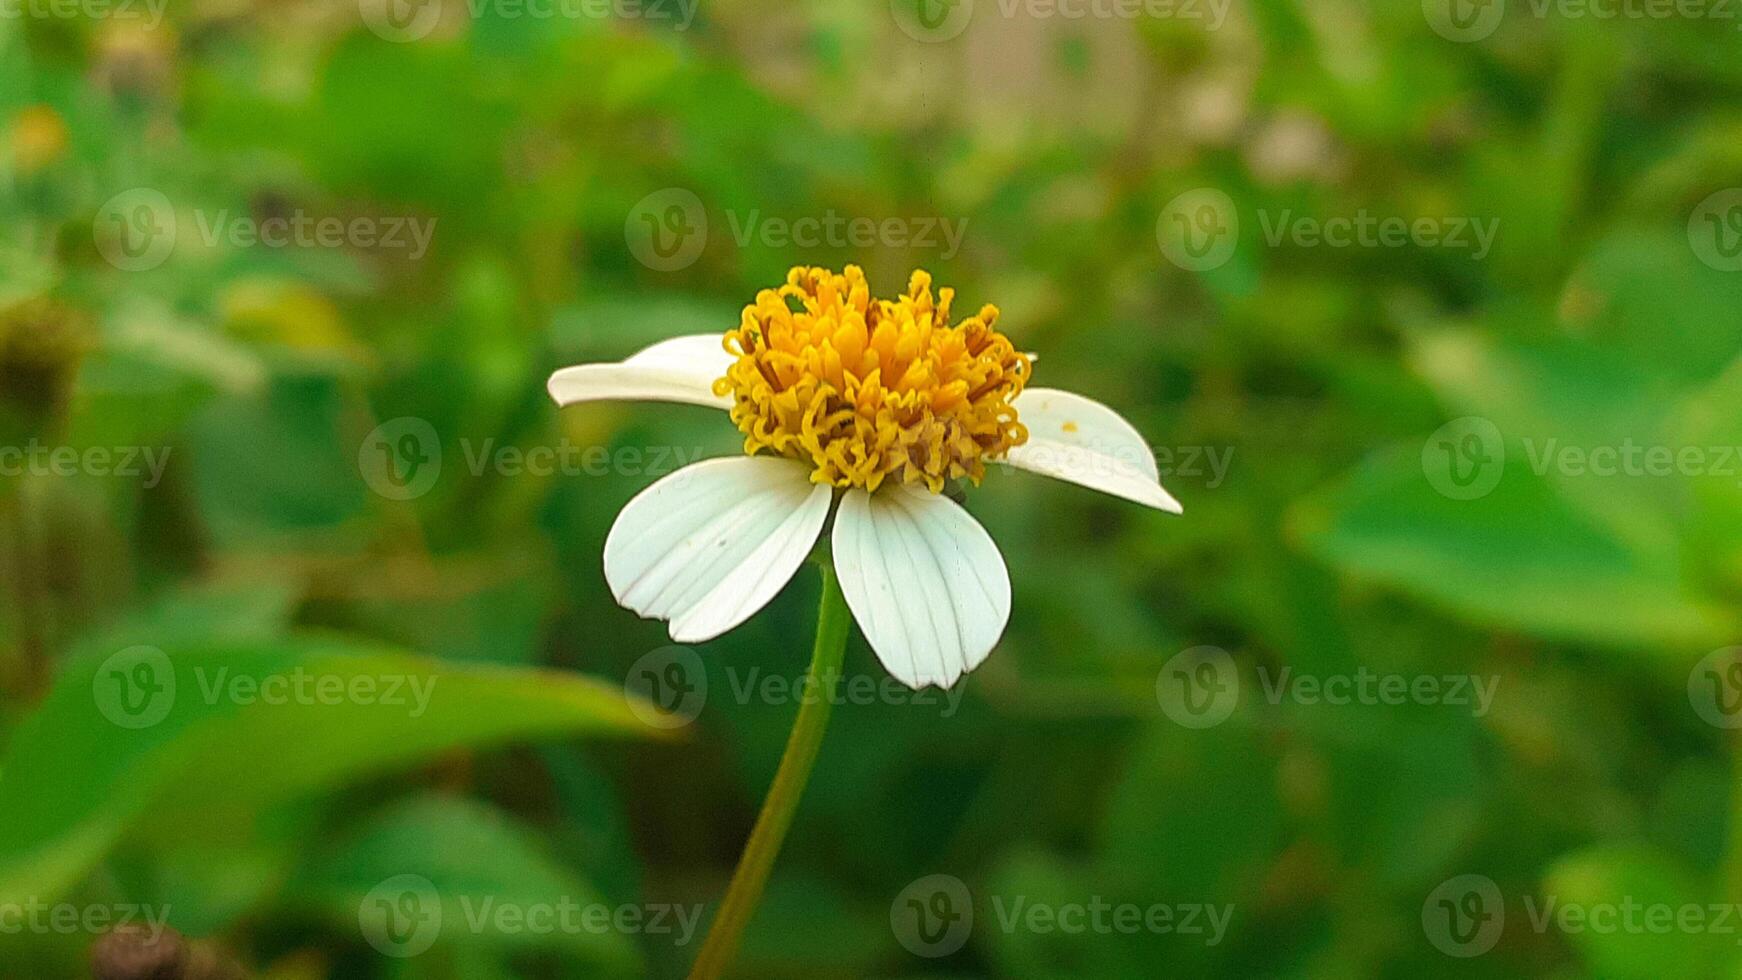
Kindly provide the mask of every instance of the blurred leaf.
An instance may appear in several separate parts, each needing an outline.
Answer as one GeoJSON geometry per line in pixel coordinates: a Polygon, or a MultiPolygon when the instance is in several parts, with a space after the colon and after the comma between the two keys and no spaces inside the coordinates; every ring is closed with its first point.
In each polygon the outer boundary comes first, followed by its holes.
{"type": "Polygon", "coordinates": [[[0,805],[9,815],[7,835],[0,843],[0,896],[56,895],[90,867],[131,826],[173,827],[191,838],[204,826],[455,748],[492,746],[522,739],[587,734],[646,735],[619,689],[566,673],[461,666],[369,648],[337,637],[266,643],[174,645],[157,654],[82,657],[67,666],[50,695],[9,747],[0,779],[0,805]]]}
{"type": "Polygon", "coordinates": [[[1253,734],[1232,723],[1200,730],[1189,730],[1168,723],[1152,725],[1124,763],[1107,809],[1100,856],[1105,871],[1137,893],[1166,896],[1189,902],[1242,902],[1248,899],[1282,844],[1283,820],[1277,793],[1275,756],[1253,734]]]}
{"type": "MultiPolygon", "coordinates": [[[[1683,383],[1702,383],[1712,378],[1729,363],[1742,343],[1742,320],[1733,313],[1742,303],[1742,278],[1704,265],[1689,247],[1685,231],[1678,227],[1675,233],[1617,232],[1597,243],[1569,281],[1562,307],[1576,332],[1617,351],[1634,370],[1683,383]]],[[[1611,394],[1632,395],[1633,391],[1611,389],[1611,394]]],[[[1592,403],[1593,410],[1615,407],[1592,403]]]]}
{"type": "Polygon", "coordinates": [[[286,899],[294,907],[307,907],[330,919],[340,932],[356,929],[360,910],[382,883],[403,875],[416,875],[432,884],[440,906],[439,944],[556,949],[610,975],[630,975],[639,958],[632,937],[599,922],[599,910],[613,908],[597,889],[546,855],[535,830],[481,802],[455,797],[420,796],[394,805],[359,822],[305,867],[288,888],[286,899]]]}
{"type": "MultiPolygon", "coordinates": [[[[1532,907],[1524,925],[1558,930],[1580,951],[1593,976],[1607,980],[1652,980],[1666,976],[1713,976],[1727,949],[1733,953],[1733,927],[1721,933],[1714,928],[1716,913],[1706,903],[1691,877],[1663,856],[1649,849],[1622,845],[1606,845],[1572,853],[1557,861],[1546,873],[1540,899],[1532,897],[1532,907]],[[1691,907],[1704,927],[1689,930],[1680,917],[1691,907]]],[[[1511,928],[1513,911],[1508,909],[1507,925],[1511,928]]]]}
{"type": "Polygon", "coordinates": [[[362,433],[353,445],[344,438],[347,402],[339,384],[327,378],[312,377],[277,377],[262,394],[229,397],[214,402],[191,423],[188,449],[202,513],[213,534],[226,544],[270,541],[294,534],[327,530],[362,512],[368,492],[358,468],[357,455],[362,433]]]}
{"type": "Polygon", "coordinates": [[[1353,576],[1393,587],[1473,619],[1544,636],[1666,651],[1686,646],[1710,647],[1727,635],[1733,621],[1726,612],[1689,593],[1681,570],[1656,556],[1642,556],[1563,502],[1543,480],[1508,456],[1502,477],[1492,493],[1475,500],[1455,500],[1436,491],[1424,476],[1420,446],[1404,446],[1377,454],[1338,484],[1301,502],[1290,516],[1297,538],[1318,558],[1353,576]]]}

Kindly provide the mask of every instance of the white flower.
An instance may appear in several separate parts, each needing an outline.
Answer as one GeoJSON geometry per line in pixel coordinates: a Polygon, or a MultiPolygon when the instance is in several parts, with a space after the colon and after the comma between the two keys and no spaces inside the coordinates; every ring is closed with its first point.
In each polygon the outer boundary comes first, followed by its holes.
{"type": "Polygon", "coordinates": [[[794,268],[785,287],[761,292],[734,332],[670,338],[617,363],[584,364],[555,372],[548,389],[559,404],[618,399],[682,402],[727,409],[746,438],[746,456],[701,461],[660,479],[626,504],[603,548],[605,576],[618,602],[643,616],[666,620],[675,643],[705,642],[744,622],[783,589],[811,551],[833,511],[832,558],[848,607],[885,668],[909,687],[950,686],[989,655],[1009,619],[1012,595],[1007,568],[993,540],[965,510],[940,492],[952,478],[979,482],[986,461],[999,461],[1177,514],[1181,505],[1161,486],[1153,455],[1138,431],[1110,408],[1077,394],[1026,386],[1033,362],[995,330],[995,307],[951,325],[949,288],[932,297],[928,275],[915,272],[907,293],[892,301],[871,299],[859,269],[850,266],[840,275],[821,269],[794,268]]]}

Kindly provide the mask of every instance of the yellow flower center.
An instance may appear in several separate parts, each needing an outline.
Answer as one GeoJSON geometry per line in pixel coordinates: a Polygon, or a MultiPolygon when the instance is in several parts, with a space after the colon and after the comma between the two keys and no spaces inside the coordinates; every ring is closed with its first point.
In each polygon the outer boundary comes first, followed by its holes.
{"type": "Polygon", "coordinates": [[[956,325],[949,322],[953,289],[941,288],[934,302],[929,273],[914,271],[906,293],[893,300],[873,300],[860,267],[847,266],[841,275],[822,268],[794,267],[781,288],[762,290],[744,310],[740,327],[726,334],[725,348],[738,358],[714,389],[735,399],[730,417],[744,434],[747,454],[768,450],[813,465],[812,482],[874,490],[890,475],[940,493],[948,480],[965,477],[977,484],[984,476],[984,459],[995,459],[1028,439],[1011,402],[1029,380],[1032,360],[994,328],[999,311],[990,304],[956,325]]]}

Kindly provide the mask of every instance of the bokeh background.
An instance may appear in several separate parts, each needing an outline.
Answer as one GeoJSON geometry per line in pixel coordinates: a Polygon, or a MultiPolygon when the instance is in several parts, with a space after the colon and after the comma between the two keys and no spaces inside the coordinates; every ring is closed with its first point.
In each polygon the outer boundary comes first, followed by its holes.
{"type": "MultiPolygon", "coordinates": [[[[885,693],[838,707],[819,766],[737,966],[742,977],[1736,976],[1742,969],[1742,807],[1735,803],[1742,541],[1742,23],[1722,5],[1231,0],[1058,6],[1024,1],[585,3],[34,0],[0,8],[0,427],[0,977],[75,977],[122,909],[163,917],[203,956],[269,978],[680,976],[701,940],[650,924],[656,909],[712,913],[751,825],[798,702],[759,681],[803,673],[818,587],[811,569],[742,629],[688,651],[611,601],[599,564],[604,535],[624,501],[679,462],[738,450],[717,413],[676,405],[551,406],[543,385],[551,369],[735,324],[739,308],[795,264],[860,264],[886,294],[923,266],[1040,356],[1036,383],[1088,392],[1130,416],[1152,442],[1182,518],[998,468],[968,500],[1011,564],[1015,611],[999,650],[946,699],[885,693]],[[541,932],[476,912],[566,903],[648,915],[541,932]],[[1102,905],[1139,910],[1141,928],[1047,926],[1102,905]]],[[[848,674],[885,677],[856,636],[848,674]]]]}

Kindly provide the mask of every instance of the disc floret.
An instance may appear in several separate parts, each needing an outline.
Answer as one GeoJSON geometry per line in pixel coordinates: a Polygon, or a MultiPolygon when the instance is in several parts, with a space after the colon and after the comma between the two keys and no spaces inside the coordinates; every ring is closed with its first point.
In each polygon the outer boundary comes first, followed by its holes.
{"type": "Polygon", "coordinates": [[[793,267],[781,288],[762,290],[743,311],[740,326],[726,334],[725,347],[736,359],[714,390],[734,399],[730,417],[744,435],[746,454],[768,452],[810,463],[813,482],[875,490],[889,478],[941,492],[949,480],[965,478],[977,484],[984,476],[985,464],[1026,441],[1028,435],[1011,403],[1029,380],[1033,362],[995,328],[999,312],[992,304],[958,323],[949,322],[954,289],[940,288],[934,300],[929,273],[914,270],[906,292],[892,300],[873,300],[861,268],[848,265],[841,274],[819,267],[793,267]]]}

